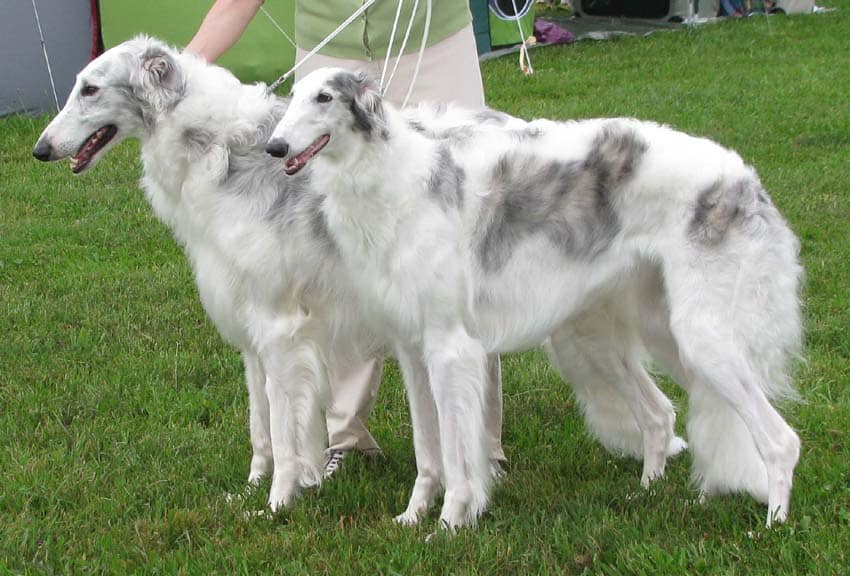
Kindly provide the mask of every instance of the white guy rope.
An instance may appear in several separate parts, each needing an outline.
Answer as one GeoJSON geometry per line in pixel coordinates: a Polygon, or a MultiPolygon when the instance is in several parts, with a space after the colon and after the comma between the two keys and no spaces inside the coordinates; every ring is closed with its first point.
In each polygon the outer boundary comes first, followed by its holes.
{"type": "Polygon", "coordinates": [[[289,42],[293,47],[296,47],[294,40],[289,36],[270,13],[266,10],[264,6],[261,6],[260,9],[263,13],[271,22],[274,26],[289,42]]]}
{"type": "Polygon", "coordinates": [[[35,0],[32,0],[32,5],[36,21],[43,53],[48,72],[53,95],[57,113],[60,111],[60,108],[54,80],[47,52],[39,16],[35,0]]]}
{"type": "Polygon", "coordinates": [[[267,88],[267,92],[271,93],[291,76],[301,65],[318,52],[339,34],[344,29],[349,25],[372,5],[377,0],[365,0],[363,4],[324,39],[310,51],[288,71],[281,76],[267,88]]]}

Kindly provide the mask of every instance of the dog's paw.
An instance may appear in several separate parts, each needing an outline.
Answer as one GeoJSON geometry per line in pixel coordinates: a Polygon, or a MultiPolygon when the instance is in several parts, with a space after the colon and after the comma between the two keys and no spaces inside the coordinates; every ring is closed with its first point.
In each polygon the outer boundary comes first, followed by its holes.
{"type": "Polygon", "coordinates": [[[258,454],[254,454],[251,461],[248,479],[248,483],[255,485],[259,483],[261,479],[269,475],[273,470],[273,458],[270,456],[266,456],[258,454]]]}
{"type": "Polygon", "coordinates": [[[281,475],[275,474],[269,494],[268,506],[272,512],[288,507],[296,497],[300,488],[297,477],[293,477],[289,475],[281,475]]]}
{"type": "Polygon", "coordinates": [[[766,528],[770,528],[776,524],[781,524],[787,521],[788,512],[786,508],[778,507],[774,510],[768,510],[766,522],[766,528]]]}
{"type": "Polygon", "coordinates": [[[451,495],[447,495],[444,501],[439,520],[441,528],[453,533],[458,529],[463,527],[476,525],[478,515],[471,503],[462,499],[452,498],[451,495]]]}
{"type": "Polygon", "coordinates": [[[686,441],[682,438],[677,436],[673,436],[670,441],[667,447],[666,452],[667,457],[673,457],[679,454],[687,449],[688,445],[686,441]]]}
{"type": "Polygon", "coordinates": [[[403,526],[412,527],[418,525],[420,518],[419,514],[415,511],[408,510],[394,517],[393,522],[399,525],[403,526]]]}

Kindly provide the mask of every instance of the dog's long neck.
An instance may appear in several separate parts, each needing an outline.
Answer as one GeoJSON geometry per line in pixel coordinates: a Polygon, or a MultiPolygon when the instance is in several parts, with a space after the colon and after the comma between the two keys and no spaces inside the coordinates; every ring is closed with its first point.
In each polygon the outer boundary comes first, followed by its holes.
{"type": "Polygon", "coordinates": [[[384,113],[385,125],[368,136],[357,136],[358,140],[343,154],[332,157],[317,156],[318,161],[314,174],[319,178],[326,181],[329,190],[336,191],[336,200],[356,212],[371,211],[381,206],[389,210],[404,210],[411,188],[426,172],[418,169],[422,163],[416,161],[415,155],[428,153],[433,143],[409,128],[400,113],[391,107],[386,107],[384,113]]]}
{"type": "Polygon", "coordinates": [[[144,187],[156,212],[166,220],[179,212],[186,199],[182,197],[188,178],[215,183],[226,177],[228,166],[228,153],[235,149],[254,147],[264,143],[264,135],[277,121],[275,114],[277,103],[275,98],[266,94],[264,87],[243,85],[225,70],[207,64],[187,55],[179,55],[186,77],[185,97],[171,109],[162,113],[151,125],[142,139],[141,156],[144,169],[144,187]]]}
{"type": "Polygon", "coordinates": [[[420,188],[428,183],[430,161],[417,157],[421,154],[430,159],[434,142],[411,130],[397,110],[388,107],[385,111],[386,139],[373,134],[371,138],[365,138],[355,146],[353,151],[342,158],[325,158],[316,164],[312,177],[314,186],[327,192],[327,200],[324,206],[330,229],[342,246],[356,247],[363,254],[379,255],[383,248],[394,246],[398,238],[406,233],[399,225],[409,213],[417,209],[420,188]]]}
{"type": "Polygon", "coordinates": [[[185,97],[172,108],[155,118],[142,138],[142,156],[146,172],[150,169],[161,174],[162,184],[181,185],[189,164],[200,160],[215,147],[226,148],[258,145],[261,129],[277,121],[271,117],[275,104],[275,98],[266,94],[264,87],[257,85],[244,85],[224,69],[209,65],[193,56],[184,54],[178,56],[186,78],[185,97]]]}

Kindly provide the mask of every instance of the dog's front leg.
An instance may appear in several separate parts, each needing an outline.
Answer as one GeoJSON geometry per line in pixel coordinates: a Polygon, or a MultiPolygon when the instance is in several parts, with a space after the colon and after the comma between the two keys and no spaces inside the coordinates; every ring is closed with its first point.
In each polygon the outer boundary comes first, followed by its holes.
{"type": "Polygon", "coordinates": [[[417,476],[407,508],[403,513],[395,517],[394,521],[403,525],[416,525],[433,504],[435,496],[442,487],[442,457],[440,451],[440,433],[437,411],[428,380],[427,371],[421,349],[407,349],[399,344],[396,354],[403,377],[408,399],[413,430],[413,438],[417,468],[417,476]]]}
{"type": "Polygon", "coordinates": [[[322,449],[325,443],[325,433],[321,413],[323,393],[326,388],[324,365],[315,345],[311,342],[288,336],[277,338],[265,347],[261,358],[266,371],[266,382],[265,387],[269,405],[271,441],[274,460],[274,470],[268,504],[273,511],[290,504],[301,488],[317,484],[321,477],[322,449]]]}
{"type": "Polygon", "coordinates": [[[426,359],[429,377],[438,413],[446,492],[440,518],[441,524],[451,530],[474,523],[487,506],[493,478],[490,466],[490,454],[484,422],[487,376],[485,351],[480,342],[470,336],[462,326],[456,326],[448,330],[438,330],[426,336],[426,359]]]}
{"type": "Polygon", "coordinates": [[[242,355],[245,373],[245,379],[249,396],[249,426],[252,449],[252,457],[248,479],[249,485],[257,485],[260,479],[271,473],[274,465],[270,432],[269,405],[266,393],[266,375],[259,358],[255,352],[248,350],[243,350],[242,355]]]}

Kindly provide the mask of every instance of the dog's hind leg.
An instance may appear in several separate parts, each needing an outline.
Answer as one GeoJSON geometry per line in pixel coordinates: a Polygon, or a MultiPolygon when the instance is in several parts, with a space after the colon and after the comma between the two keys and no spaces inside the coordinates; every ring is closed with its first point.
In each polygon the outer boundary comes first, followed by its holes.
{"type": "Polygon", "coordinates": [[[643,460],[642,485],[647,486],[653,479],[663,476],[667,457],[675,455],[686,447],[686,443],[674,433],[675,413],[672,403],[660,390],[642,365],[641,358],[642,351],[632,316],[621,306],[625,295],[621,295],[616,299],[606,299],[564,324],[550,337],[547,348],[550,358],[563,376],[572,386],[577,399],[582,408],[589,430],[609,451],[643,460]]]}
{"type": "Polygon", "coordinates": [[[403,513],[395,517],[394,521],[403,525],[416,525],[433,504],[435,497],[442,488],[443,477],[440,447],[440,431],[437,410],[428,380],[427,369],[418,351],[409,351],[398,345],[396,355],[401,370],[407,394],[413,430],[413,438],[417,468],[417,476],[407,508],[403,513]]]}
{"type": "Polygon", "coordinates": [[[252,457],[248,479],[249,484],[256,484],[273,470],[274,465],[270,432],[269,407],[265,386],[266,376],[259,358],[255,352],[244,350],[242,355],[249,398],[249,426],[252,449],[252,457]]]}
{"type": "Polygon", "coordinates": [[[474,523],[487,506],[493,475],[490,465],[490,449],[484,424],[484,415],[486,411],[486,353],[481,343],[470,336],[461,325],[452,328],[426,332],[424,352],[431,386],[436,404],[440,430],[440,441],[446,490],[440,517],[441,524],[450,529],[474,523]]]}

